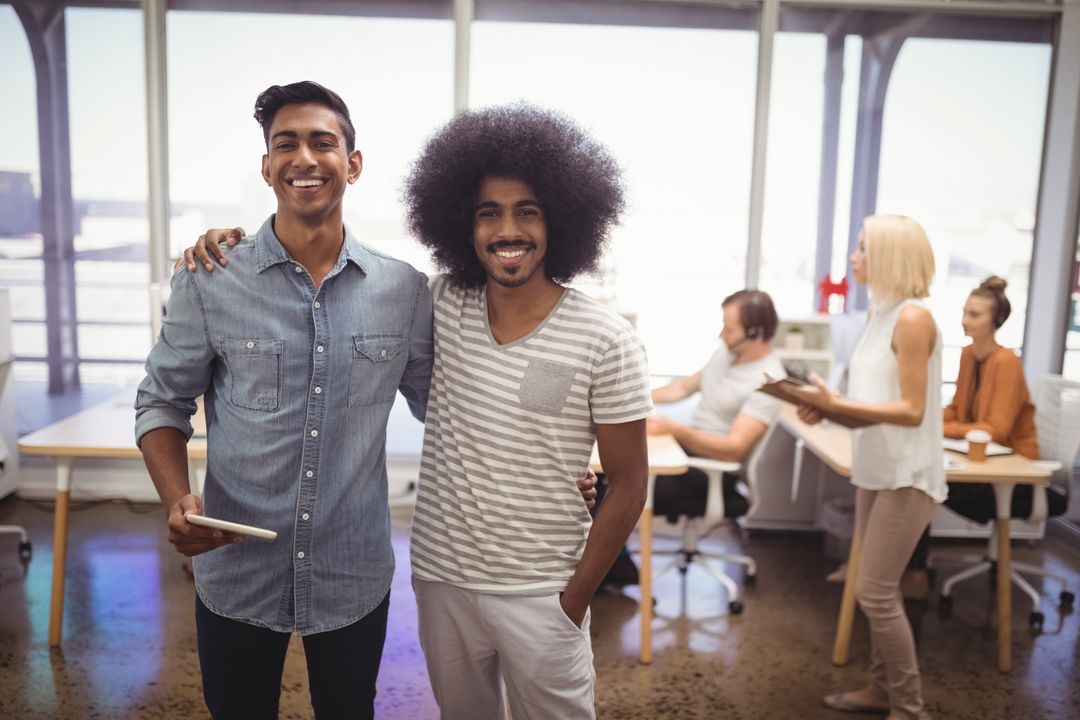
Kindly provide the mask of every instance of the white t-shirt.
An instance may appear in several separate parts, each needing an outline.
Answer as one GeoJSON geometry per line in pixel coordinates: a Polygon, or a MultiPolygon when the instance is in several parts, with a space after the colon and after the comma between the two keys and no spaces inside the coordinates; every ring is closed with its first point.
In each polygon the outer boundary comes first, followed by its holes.
{"type": "Polygon", "coordinates": [[[567,289],[546,319],[526,337],[499,346],[489,329],[485,289],[460,289],[441,277],[433,279],[435,359],[427,413],[418,495],[412,525],[411,556],[414,576],[481,592],[536,595],[563,590],[577,567],[592,523],[575,481],[586,474],[595,437],[595,424],[618,424],[643,419],[652,413],[646,355],[630,323],[577,290],[567,289]]]}
{"type": "Polygon", "coordinates": [[[752,362],[733,364],[734,357],[722,342],[706,365],[702,373],[699,402],[691,418],[690,425],[699,430],[724,435],[729,434],[735,419],[739,414],[747,414],[770,426],[778,419],[782,406],[781,401],[764,393],[756,392],[757,388],[764,384],[764,373],[779,378],[787,375],[779,358],[773,351],[761,359],[752,362]]]}

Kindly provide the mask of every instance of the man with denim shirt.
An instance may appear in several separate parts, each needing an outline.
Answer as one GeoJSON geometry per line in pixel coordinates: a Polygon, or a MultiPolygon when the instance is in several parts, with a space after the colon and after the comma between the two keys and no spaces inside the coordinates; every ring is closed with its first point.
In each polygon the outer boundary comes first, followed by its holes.
{"type": "Polygon", "coordinates": [[[137,399],[136,437],[168,515],[169,539],[181,553],[195,557],[197,634],[205,697],[213,717],[277,717],[281,676],[290,633],[303,635],[316,717],[371,717],[393,572],[385,461],[385,425],[398,388],[417,417],[423,419],[432,365],[431,297],[424,276],[408,265],[363,247],[341,222],[344,189],[358,178],[362,166],[347,108],[336,94],[312,82],[270,87],[255,103],[267,144],[261,173],[278,198],[277,212],[252,236],[227,251],[230,273],[175,273],[161,338],[150,353],[137,399]],[[204,499],[190,493],[185,452],[197,396],[206,395],[208,460],[204,499]],[[275,530],[278,540],[268,543],[189,524],[184,515],[206,511],[206,515],[275,530]]]}

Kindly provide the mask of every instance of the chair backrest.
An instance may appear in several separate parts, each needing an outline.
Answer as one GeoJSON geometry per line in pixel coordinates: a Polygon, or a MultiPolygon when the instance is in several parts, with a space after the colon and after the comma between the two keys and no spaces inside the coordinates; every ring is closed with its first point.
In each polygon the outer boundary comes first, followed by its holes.
{"type": "Polygon", "coordinates": [[[778,422],[773,422],[768,428],[765,433],[756,444],[743,464],[744,471],[743,476],[749,491],[749,507],[746,515],[752,514],[758,502],[759,494],[757,490],[758,484],[758,477],[760,470],[762,458],[770,442],[778,422]]]}
{"type": "Polygon", "coordinates": [[[1071,483],[1073,469],[1080,447],[1080,382],[1069,380],[1059,375],[1045,374],[1039,380],[1035,395],[1036,413],[1035,421],[1041,455],[1044,460],[1056,461],[1062,464],[1062,470],[1055,474],[1055,480],[1068,493],[1071,483]]]}

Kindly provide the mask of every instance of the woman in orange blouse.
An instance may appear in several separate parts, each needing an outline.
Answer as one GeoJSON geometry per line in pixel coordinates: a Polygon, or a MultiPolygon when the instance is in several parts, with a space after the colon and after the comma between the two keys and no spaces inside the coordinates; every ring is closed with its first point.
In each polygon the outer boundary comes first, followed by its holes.
{"type": "MultiPolygon", "coordinates": [[[[1034,421],[1035,411],[1026,383],[1021,362],[1015,352],[998,344],[994,336],[1010,315],[1011,307],[1005,294],[1006,280],[992,275],[970,294],[964,306],[963,321],[964,334],[973,340],[962,352],[955,394],[951,404],[944,409],[944,436],[963,439],[968,430],[979,429],[990,433],[993,442],[1010,447],[1017,453],[1034,460],[1039,459],[1039,449],[1034,421]]],[[[989,485],[971,485],[951,484],[947,504],[974,520],[984,523],[994,517],[993,493],[989,485]]],[[[1025,517],[1030,514],[1031,486],[1018,486],[1013,497],[1013,517],[1025,517]]]]}

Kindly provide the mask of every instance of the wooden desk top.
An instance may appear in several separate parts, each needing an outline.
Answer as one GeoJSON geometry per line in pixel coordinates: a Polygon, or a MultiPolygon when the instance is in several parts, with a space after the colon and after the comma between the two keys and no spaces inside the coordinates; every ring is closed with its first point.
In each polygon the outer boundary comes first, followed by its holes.
{"type": "MultiPolygon", "coordinates": [[[[648,435],[648,449],[649,473],[657,475],[677,475],[687,472],[688,468],[686,454],[672,435],[648,435]]],[[[603,470],[599,459],[597,447],[594,445],[590,464],[594,472],[602,472],[603,470]]]]}
{"type": "MultiPolygon", "coordinates": [[[[1049,470],[1022,456],[1015,454],[992,457],[983,462],[969,461],[965,455],[949,452],[948,456],[962,464],[958,467],[947,470],[946,479],[950,482],[1013,482],[1019,484],[1041,484],[1047,481],[1051,474],[1049,470]]],[[[803,439],[812,452],[834,471],[844,477],[850,477],[852,464],[851,430],[835,424],[826,423],[810,426],[799,419],[793,406],[785,405],[780,422],[793,436],[803,439]]]]}
{"type": "MultiPolygon", "coordinates": [[[[19,442],[19,451],[28,456],[128,458],[142,458],[141,453],[135,444],[134,429],[135,413],[134,406],[135,388],[130,388],[115,397],[23,437],[19,442]]],[[[196,436],[187,444],[190,457],[206,458],[206,439],[196,436]]],[[[205,434],[205,423],[201,409],[192,420],[197,432],[201,428],[205,434]]]]}

